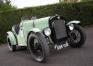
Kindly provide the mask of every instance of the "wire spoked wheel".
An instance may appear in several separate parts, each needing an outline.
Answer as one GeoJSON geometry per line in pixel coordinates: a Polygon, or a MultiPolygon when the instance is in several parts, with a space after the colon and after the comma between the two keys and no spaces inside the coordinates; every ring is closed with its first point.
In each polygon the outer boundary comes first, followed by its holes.
{"type": "Polygon", "coordinates": [[[34,56],[36,57],[38,61],[41,61],[43,58],[44,54],[42,50],[42,48],[37,38],[33,37],[32,38],[30,42],[31,43],[33,44],[30,44],[30,47],[34,56]]]}
{"type": "Polygon", "coordinates": [[[47,56],[49,53],[49,48],[47,42],[44,37],[40,34],[39,35],[35,34],[30,34],[29,38],[28,39],[28,49],[29,49],[34,60],[39,61],[37,62],[42,62],[46,61],[47,57],[47,56]]]}
{"type": "Polygon", "coordinates": [[[71,41],[72,39],[73,43],[78,43],[79,42],[81,38],[81,34],[79,33],[80,32],[74,29],[75,30],[71,31],[70,35],[71,37],[71,41]]]}
{"type": "Polygon", "coordinates": [[[86,35],[83,28],[81,26],[74,24],[74,29],[73,30],[69,32],[70,38],[70,43],[71,41],[70,45],[71,47],[78,48],[82,46],[85,42],[86,38],[86,35]]]}

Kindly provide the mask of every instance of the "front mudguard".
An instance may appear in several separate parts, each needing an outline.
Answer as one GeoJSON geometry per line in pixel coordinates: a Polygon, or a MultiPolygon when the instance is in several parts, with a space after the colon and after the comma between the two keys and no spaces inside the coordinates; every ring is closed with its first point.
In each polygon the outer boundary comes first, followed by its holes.
{"type": "Polygon", "coordinates": [[[67,25],[71,31],[72,30],[74,29],[74,24],[79,24],[81,22],[79,21],[71,21],[67,23],[67,25]]]}
{"type": "Polygon", "coordinates": [[[28,38],[30,34],[30,33],[34,33],[41,32],[41,30],[37,28],[34,28],[30,30],[27,35],[27,38],[26,43],[28,39],[28,38]]]}
{"type": "Polygon", "coordinates": [[[12,45],[16,45],[17,43],[16,38],[13,33],[14,32],[8,31],[7,34],[7,39],[10,39],[10,41],[12,45]]]}

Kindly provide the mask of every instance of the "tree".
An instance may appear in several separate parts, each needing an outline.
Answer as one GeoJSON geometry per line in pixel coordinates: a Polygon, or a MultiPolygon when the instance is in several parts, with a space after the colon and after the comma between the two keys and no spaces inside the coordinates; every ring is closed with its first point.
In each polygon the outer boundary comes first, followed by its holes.
{"type": "Polygon", "coordinates": [[[9,3],[12,1],[8,0],[0,0],[0,11],[3,11],[16,9],[17,8],[13,6],[9,3]]]}
{"type": "Polygon", "coordinates": [[[81,0],[65,0],[63,1],[70,2],[74,2],[72,3],[76,2],[79,2],[81,0]]]}
{"type": "Polygon", "coordinates": [[[59,0],[59,2],[64,2],[69,3],[80,2],[82,0],[59,0]]]}
{"type": "Polygon", "coordinates": [[[0,0],[0,4],[3,4],[3,2],[4,1],[0,0]]]}
{"type": "Polygon", "coordinates": [[[59,0],[59,3],[63,2],[63,0],[59,0]]]}
{"type": "Polygon", "coordinates": [[[84,1],[93,1],[93,0],[81,0],[84,1]]]}

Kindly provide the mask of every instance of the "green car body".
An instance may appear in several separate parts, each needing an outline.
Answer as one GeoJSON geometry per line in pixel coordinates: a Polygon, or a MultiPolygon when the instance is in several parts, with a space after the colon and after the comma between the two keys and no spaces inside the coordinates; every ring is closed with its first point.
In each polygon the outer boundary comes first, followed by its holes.
{"type": "Polygon", "coordinates": [[[79,48],[80,47],[84,44],[86,39],[86,35],[82,27],[79,25],[80,21],[76,21],[76,20],[68,22],[69,23],[66,23],[64,17],[60,16],[49,16],[51,17],[46,17],[38,19],[32,19],[28,20],[30,19],[21,20],[20,24],[19,24],[12,26],[12,30],[7,32],[7,38],[8,46],[11,51],[16,51],[16,47],[18,46],[22,46],[27,47],[31,54],[34,60],[39,61],[37,62],[42,62],[46,61],[50,52],[49,48],[52,47],[57,50],[61,50],[63,48],[70,46],[75,48],[79,48]],[[79,36],[79,40],[78,38],[79,36]]]}
{"type": "Polygon", "coordinates": [[[14,27],[12,27],[12,31],[8,31],[7,33],[8,35],[9,40],[10,39],[11,44],[16,45],[17,44],[19,46],[27,46],[27,39],[30,32],[42,32],[43,29],[50,26],[48,25],[49,19],[51,17],[44,17],[46,18],[42,18],[34,20],[22,20],[19,25],[19,27],[20,29],[18,34],[17,35],[14,29],[14,27]]]}

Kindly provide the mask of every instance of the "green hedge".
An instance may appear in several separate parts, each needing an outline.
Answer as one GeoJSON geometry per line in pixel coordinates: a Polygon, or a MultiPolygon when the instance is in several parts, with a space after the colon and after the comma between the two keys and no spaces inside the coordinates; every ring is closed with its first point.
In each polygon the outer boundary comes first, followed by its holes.
{"type": "Polygon", "coordinates": [[[51,16],[57,14],[64,16],[66,18],[67,22],[71,20],[80,20],[82,25],[85,25],[83,26],[93,24],[93,1],[90,2],[86,2],[76,3],[67,3],[69,4],[65,3],[56,4],[52,5],[42,6],[30,8],[22,9],[10,11],[8,11],[0,13],[0,43],[5,43],[6,41],[6,32],[10,30],[11,30],[12,25],[13,25],[20,22],[20,18],[24,15],[28,15],[35,16],[38,18],[44,17],[47,16],[51,16]]]}

